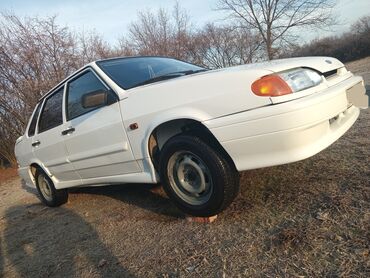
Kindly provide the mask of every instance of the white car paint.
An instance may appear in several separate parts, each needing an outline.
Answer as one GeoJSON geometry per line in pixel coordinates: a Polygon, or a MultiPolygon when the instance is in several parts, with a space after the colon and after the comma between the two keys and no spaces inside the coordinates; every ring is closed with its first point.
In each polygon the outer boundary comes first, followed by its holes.
{"type": "MultiPolygon", "coordinates": [[[[314,155],[334,142],[350,128],[359,115],[359,108],[352,106],[348,107],[347,90],[358,83],[363,83],[362,79],[347,71],[342,63],[333,58],[323,57],[308,57],[280,60],[205,72],[151,84],[127,90],[121,88],[103,72],[95,62],[86,66],[82,71],[91,68],[103,82],[117,93],[119,102],[67,122],[65,112],[63,112],[63,125],[55,129],[30,138],[26,134],[17,140],[15,151],[19,166],[19,173],[30,186],[35,184],[29,165],[37,164],[49,174],[57,189],[76,186],[101,185],[119,183],[158,183],[158,176],[151,160],[148,147],[149,138],[154,129],[163,123],[178,119],[191,119],[199,122],[209,129],[230,156],[239,171],[293,162],[314,155]],[[262,76],[298,67],[307,67],[322,72],[337,70],[337,74],[327,78],[318,86],[296,93],[279,97],[260,97],[251,92],[251,84],[262,76]],[[69,127],[75,127],[77,131],[61,139],[60,132],[69,127]],[[32,149],[31,144],[36,140],[42,141],[41,147],[32,149]],[[135,130],[128,129],[131,123],[137,123],[139,128],[135,130]]],[[[61,82],[57,87],[73,78],[74,74],[61,82]]]]}

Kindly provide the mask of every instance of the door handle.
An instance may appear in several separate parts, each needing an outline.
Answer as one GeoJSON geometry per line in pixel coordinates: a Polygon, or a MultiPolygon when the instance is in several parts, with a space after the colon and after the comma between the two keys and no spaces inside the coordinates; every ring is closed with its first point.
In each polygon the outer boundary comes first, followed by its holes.
{"type": "Polygon", "coordinates": [[[62,131],[61,134],[63,135],[67,135],[74,132],[75,130],[75,128],[71,127],[67,128],[67,129],[62,131]]]}
{"type": "Polygon", "coordinates": [[[33,148],[34,147],[36,147],[40,145],[42,143],[38,140],[32,143],[33,148]]]}

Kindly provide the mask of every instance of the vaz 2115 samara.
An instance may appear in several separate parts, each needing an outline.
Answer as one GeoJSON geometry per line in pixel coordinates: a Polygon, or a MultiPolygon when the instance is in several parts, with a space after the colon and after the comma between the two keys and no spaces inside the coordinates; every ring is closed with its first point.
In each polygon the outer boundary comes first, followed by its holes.
{"type": "Polygon", "coordinates": [[[359,107],[366,108],[368,104],[363,79],[346,70],[345,66],[335,58],[315,57],[288,59],[216,70],[210,70],[174,59],[161,57],[128,57],[97,61],[89,64],[67,78],[57,85],[39,101],[28,124],[25,134],[16,141],[15,151],[21,176],[28,184],[36,186],[43,202],[50,206],[57,206],[66,202],[68,195],[67,188],[129,183],[161,183],[169,196],[180,209],[189,214],[199,216],[215,215],[225,209],[237,195],[239,187],[239,171],[294,162],[312,156],[332,144],[351,127],[359,115],[359,107]]]}

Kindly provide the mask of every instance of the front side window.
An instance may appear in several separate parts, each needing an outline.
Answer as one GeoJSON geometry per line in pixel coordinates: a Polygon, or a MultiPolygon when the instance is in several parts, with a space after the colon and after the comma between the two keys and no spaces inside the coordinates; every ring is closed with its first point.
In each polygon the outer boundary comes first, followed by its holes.
{"type": "Polygon", "coordinates": [[[184,75],[191,74],[207,70],[198,66],[174,59],[170,58],[156,57],[132,57],[130,58],[123,58],[99,61],[97,64],[105,73],[123,89],[128,89],[155,82],[173,78],[180,77],[184,75]]]}
{"type": "Polygon", "coordinates": [[[36,128],[37,121],[39,114],[41,106],[41,104],[38,104],[33,115],[28,131],[28,136],[30,137],[34,136],[36,128]]]}
{"type": "Polygon", "coordinates": [[[54,128],[62,124],[63,122],[62,110],[63,94],[63,87],[60,89],[45,100],[45,102],[43,110],[40,117],[39,124],[39,133],[43,132],[50,129],[54,128]]]}
{"type": "Polygon", "coordinates": [[[82,104],[82,97],[86,94],[96,91],[102,90],[107,91],[107,89],[102,83],[95,75],[92,71],[88,71],[83,74],[76,79],[72,81],[68,84],[67,97],[67,120],[71,120],[77,117],[96,109],[96,108],[92,107],[88,108],[84,108],[82,104]]]}

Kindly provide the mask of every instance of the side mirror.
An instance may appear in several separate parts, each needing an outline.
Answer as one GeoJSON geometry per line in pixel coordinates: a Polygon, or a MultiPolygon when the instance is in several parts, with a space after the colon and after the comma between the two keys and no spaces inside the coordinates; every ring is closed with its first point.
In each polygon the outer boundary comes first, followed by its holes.
{"type": "Polygon", "coordinates": [[[108,101],[108,92],[104,90],[98,90],[86,94],[82,96],[82,104],[83,108],[93,108],[101,106],[107,105],[108,101]]]}

